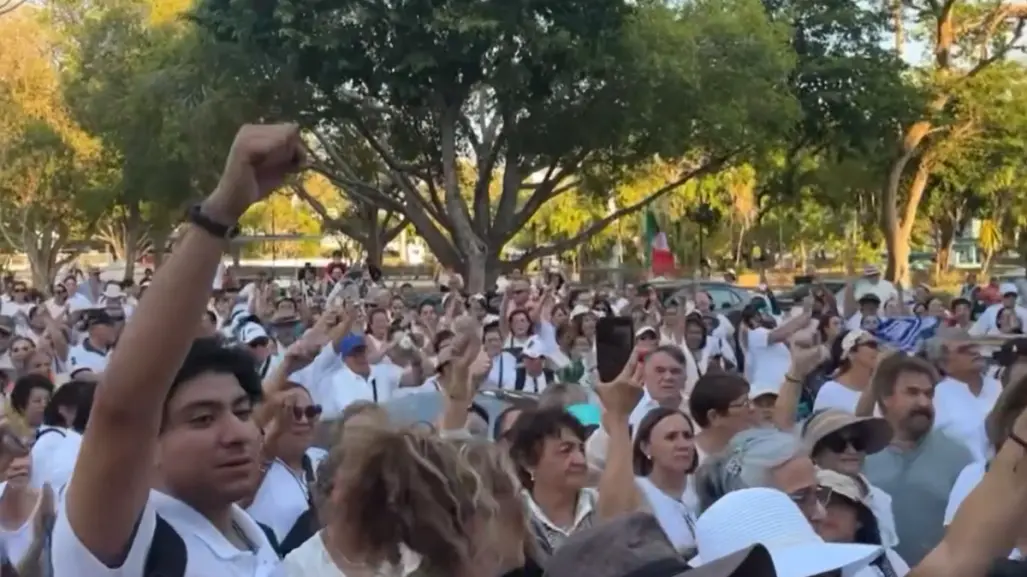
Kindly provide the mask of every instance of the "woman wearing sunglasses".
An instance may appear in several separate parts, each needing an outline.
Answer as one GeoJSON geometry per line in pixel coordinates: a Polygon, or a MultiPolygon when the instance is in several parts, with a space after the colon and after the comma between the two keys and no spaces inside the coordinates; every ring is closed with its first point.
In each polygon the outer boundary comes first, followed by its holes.
{"type": "Polygon", "coordinates": [[[311,447],[322,410],[321,406],[313,403],[308,392],[303,387],[294,387],[280,393],[271,401],[275,412],[273,418],[265,429],[263,453],[265,461],[261,466],[262,477],[251,502],[247,504],[247,510],[254,519],[271,529],[277,542],[279,553],[285,555],[311,537],[317,530],[316,515],[311,498],[310,487],[315,480],[315,471],[326,453],[320,449],[311,447]]]}
{"type": "Polygon", "coordinates": [[[867,496],[861,500],[876,516],[875,526],[882,537],[878,544],[893,548],[898,542],[890,495],[869,483],[861,474],[867,455],[876,453],[887,447],[891,440],[893,431],[885,419],[873,417],[858,417],[837,409],[824,409],[815,412],[802,424],[800,431],[803,444],[818,469],[833,471],[844,475],[857,476],[867,488],[867,496]]]}
{"type": "MultiPolygon", "coordinates": [[[[832,543],[850,543],[872,545],[882,545],[883,541],[877,518],[872,509],[871,502],[870,487],[862,477],[849,475],[821,468],[817,474],[818,483],[826,496],[825,515],[813,523],[814,528],[825,541],[832,543]]],[[[908,564],[893,550],[886,545],[884,552],[867,566],[856,573],[856,577],[902,577],[909,572],[908,564]]]]}
{"type": "Polygon", "coordinates": [[[871,375],[876,365],[878,354],[878,341],[868,332],[858,329],[842,332],[831,344],[830,349],[831,363],[829,368],[833,373],[833,377],[822,385],[818,391],[814,404],[814,411],[829,408],[837,408],[854,414],[860,396],[865,388],[869,386],[871,375]]]}

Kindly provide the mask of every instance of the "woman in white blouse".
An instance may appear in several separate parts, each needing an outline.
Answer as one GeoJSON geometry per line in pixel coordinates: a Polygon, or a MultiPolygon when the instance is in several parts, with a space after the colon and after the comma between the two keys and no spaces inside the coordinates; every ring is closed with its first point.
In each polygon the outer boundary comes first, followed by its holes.
{"type": "Polygon", "coordinates": [[[832,364],[836,369],[834,376],[820,387],[814,403],[814,410],[834,408],[853,413],[864,389],[869,386],[870,379],[877,362],[878,352],[878,342],[870,333],[856,328],[841,334],[830,346],[832,364]]]}
{"type": "Polygon", "coordinates": [[[636,484],[643,498],[642,502],[655,516],[668,538],[678,551],[687,556],[694,554],[696,545],[695,536],[695,523],[697,516],[697,500],[691,482],[691,476],[697,467],[699,460],[694,440],[694,425],[683,411],[659,407],[649,411],[639,424],[633,444],[633,463],[636,476],[636,484]]]}

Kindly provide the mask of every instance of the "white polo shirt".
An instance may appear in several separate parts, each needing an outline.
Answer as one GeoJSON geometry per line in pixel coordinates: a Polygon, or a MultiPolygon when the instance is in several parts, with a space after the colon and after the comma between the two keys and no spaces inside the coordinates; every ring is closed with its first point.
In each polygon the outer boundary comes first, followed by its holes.
{"type": "Polygon", "coordinates": [[[381,403],[391,399],[395,390],[399,387],[404,370],[398,366],[380,363],[372,366],[369,374],[366,378],[355,373],[344,365],[329,376],[324,376],[301,383],[307,388],[314,402],[321,405],[323,409],[322,418],[328,420],[338,417],[345,408],[352,403],[363,400],[381,403]]]}
{"type": "Polygon", "coordinates": [[[31,486],[41,488],[44,483],[49,483],[55,491],[59,490],[62,484],[66,483],[77,457],[77,449],[81,442],[81,434],[68,428],[47,426],[43,425],[37,434],[37,438],[31,449],[31,486]],[[74,449],[69,448],[74,445],[74,449]]]}
{"type": "Polygon", "coordinates": [[[244,510],[237,506],[232,507],[232,519],[241,536],[252,545],[252,549],[241,549],[234,545],[202,515],[181,501],[157,491],[151,491],[124,563],[120,567],[110,568],[100,561],[83,545],[70,526],[65,515],[58,515],[52,537],[52,556],[53,574],[63,577],[141,577],[155,532],[158,513],[178,534],[184,542],[187,557],[184,577],[268,577],[280,562],[262,529],[244,510]]]}
{"type": "MultiPolygon", "coordinates": [[[[274,533],[278,541],[282,543],[301,515],[308,510],[309,486],[315,479],[304,479],[305,475],[293,471],[281,461],[277,459],[271,463],[255,496],[247,511],[254,519],[270,528],[274,533]]],[[[306,453],[311,463],[312,472],[316,472],[318,466],[327,454],[325,450],[317,448],[309,448],[306,453]]]]}
{"type": "Polygon", "coordinates": [[[71,348],[68,353],[68,372],[73,373],[78,370],[87,369],[98,374],[103,372],[107,365],[110,349],[104,351],[93,346],[87,338],[82,340],[79,344],[71,348]]]}

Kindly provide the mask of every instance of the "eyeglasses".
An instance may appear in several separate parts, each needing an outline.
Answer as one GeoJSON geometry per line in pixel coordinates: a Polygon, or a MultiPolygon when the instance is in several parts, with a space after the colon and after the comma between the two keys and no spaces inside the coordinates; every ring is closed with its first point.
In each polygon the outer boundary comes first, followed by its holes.
{"type": "Polygon", "coordinates": [[[875,340],[865,340],[867,341],[858,342],[855,347],[856,349],[864,347],[869,348],[876,350],[879,348],[879,343],[875,340]]]}
{"type": "Polygon", "coordinates": [[[861,452],[865,452],[867,445],[865,439],[858,436],[835,434],[831,434],[821,440],[822,446],[833,453],[840,453],[844,452],[846,448],[851,446],[854,451],[861,452]]]}
{"type": "Polygon", "coordinates": [[[305,418],[307,421],[311,421],[319,417],[323,411],[322,406],[317,404],[304,407],[296,406],[293,407],[293,417],[299,422],[305,418]]]}
{"type": "Polygon", "coordinates": [[[829,501],[833,491],[829,488],[821,486],[809,486],[802,489],[788,493],[789,498],[797,505],[801,507],[818,505],[826,506],[829,501]]]}
{"type": "Polygon", "coordinates": [[[728,405],[728,408],[737,408],[748,409],[752,407],[752,402],[750,398],[746,397],[746,398],[734,401],[728,405]]]}

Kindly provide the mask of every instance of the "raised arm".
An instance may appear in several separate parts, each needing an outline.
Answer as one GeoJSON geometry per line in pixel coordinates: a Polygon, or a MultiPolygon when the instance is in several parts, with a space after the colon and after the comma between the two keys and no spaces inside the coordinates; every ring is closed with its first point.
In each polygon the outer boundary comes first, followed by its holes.
{"type": "Polygon", "coordinates": [[[1027,441],[1027,410],[1017,418],[1009,438],[989,465],[987,473],[960,506],[941,543],[933,550],[909,573],[909,577],[960,577],[985,575],[992,563],[1007,556],[1014,545],[1016,537],[1022,534],[1023,520],[1027,514],[1027,441]]]}
{"type": "MultiPolygon", "coordinates": [[[[205,309],[220,258],[227,247],[227,241],[196,225],[189,225],[166,263],[159,269],[122,336],[97,389],[90,419],[67,493],[65,518],[79,540],[100,561],[113,568],[123,562],[136,526],[148,498],[164,404],[172,382],[196,334],[196,323],[205,309]]],[[[286,174],[296,169],[303,157],[298,128],[292,125],[246,126],[237,133],[217,190],[201,204],[200,213],[207,219],[222,226],[233,226],[250,206],[281,184],[286,174]]]]}
{"type": "Polygon", "coordinates": [[[597,390],[603,405],[602,425],[609,437],[605,465],[600,476],[598,487],[599,495],[597,510],[600,519],[608,519],[638,510],[643,502],[636,484],[633,466],[632,441],[629,423],[630,414],[643,396],[642,377],[642,365],[639,361],[638,351],[633,351],[629,361],[619,376],[612,383],[600,383],[597,390]]]}

